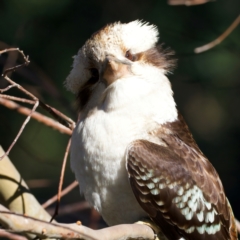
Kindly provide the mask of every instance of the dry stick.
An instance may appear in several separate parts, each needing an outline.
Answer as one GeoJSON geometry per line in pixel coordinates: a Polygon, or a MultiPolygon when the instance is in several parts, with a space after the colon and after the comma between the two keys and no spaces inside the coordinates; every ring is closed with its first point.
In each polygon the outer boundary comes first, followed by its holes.
{"type": "MultiPolygon", "coordinates": [[[[4,79],[12,85],[16,85],[17,88],[29,97],[35,101],[39,101],[39,99],[32,94],[20,85],[18,84],[17,84],[7,76],[6,77],[6,72],[8,69],[3,73],[2,77],[3,75],[4,79]]],[[[12,71],[15,69],[11,68],[13,69],[12,71]]]]}
{"type": "MultiPolygon", "coordinates": [[[[57,88],[52,84],[53,80],[47,75],[45,73],[41,68],[32,61],[31,62],[31,66],[30,68],[34,71],[42,82],[43,86],[45,89],[51,96],[58,97],[60,96],[60,92],[59,92],[58,88],[57,88]]],[[[7,49],[12,47],[4,42],[0,41],[0,48],[3,49],[7,49]]],[[[33,81],[33,78],[35,77],[27,76],[29,80],[33,81]]],[[[23,72],[19,72],[20,75],[24,73],[23,72]]]]}
{"type": "Polygon", "coordinates": [[[29,62],[28,56],[24,56],[26,55],[22,52],[24,51],[20,51],[19,48],[8,48],[0,51],[0,55],[4,53],[6,53],[12,51],[17,51],[21,54],[25,61],[25,62],[29,62]]]}
{"type": "Polygon", "coordinates": [[[70,118],[65,115],[56,109],[46,104],[39,100],[39,104],[42,108],[46,110],[59,122],[63,125],[71,129],[72,131],[75,127],[75,122],[70,118]]]}
{"type": "Polygon", "coordinates": [[[210,1],[214,1],[212,0],[168,0],[168,4],[171,5],[184,5],[188,6],[197,5],[203,4],[210,1]]]}
{"type": "Polygon", "coordinates": [[[24,67],[22,66],[26,66],[30,63],[29,58],[28,56],[24,56],[26,55],[22,52],[24,51],[20,51],[19,48],[10,48],[8,49],[7,49],[0,51],[0,54],[12,51],[16,51],[20,53],[24,59],[24,63],[18,65],[7,69],[5,70],[3,76],[5,77],[9,72],[13,72],[18,69],[24,67]]]}
{"type": "MultiPolygon", "coordinates": [[[[38,112],[33,112],[31,118],[32,118],[46,125],[47,126],[52,127],[52,128],[57,130],[62,133],[70,135],[72,134],[72,130],[71,130],[58,122],[38,112]]],[[[10,109],[15,110],[19,113],[23,114],[28,116],[30,114],[31,110],[31,109],[22,106],[10,100],[1,98],[1,94],[0,96],[0,104],[10,109]]]]}
{"type": "MultiPolygon", "coordinates": [[[[35,104],[33,109],[30,113],[30,114],[25,121],[22,126],[17,136],[4,155],[4,156],[0,156],[0,160],[4,158],[4,157],[5,156],[9,154],[10,151],[15,144],[23,130],[25,126],[28,122],[29,121],[32,114],[34,112],[38,105],[39,105],[45,109],[57,119],[58,121],[72,130],[75,126],[75,122],[57,110],[47,105],[42,102],[35,96],[24,88],[21,85],[17,84],[7,76],[7,73],[14,71],[19,68],[29,64],[31,62],[28,60],[28,56],[25,56],[24,53],[17,48],[11,48],[0,51],[0,54],[3,53],[11,51],[18,51],[23,57],[25,62],[24,63],[11,68],[6,69],[3,74],[4,79],[8,82],[13,86],[18,88],[18,89],[24,93],[29,97],[34,100],[35,104]]],[[[4,89],[1,91],[5,91],[10,89],[10,87],[8,87],[4,89]]]]}
{"type": "Polygon", "coordinates": [[[28,56],[25,56],[25,54],[17,48],[11,48],[0,51],[0,54],[5,52],[14,51],[18,51],[23,57],[25,61],[22,65],[19,65],[15,67],[8,69],[5,70],[2,76],[4,77],[6,81],[7,81],[12,85],[16,86],[17,88],[28,96],[35,101],[39,101],[39,106],[40,106],[46,110],[55,118],[61,123],[72,130],[75,126],[75,122],[71,119],[59,111],[48,105],[39,100],[39,99],[24,88],[21,85],[17,84],[6,75],[7,73],[11,71],[15,71],[16,69],[24,66],[29,64],[31,62],[28,60],[28,56]]]}
{"type": "MultiPolygon", "coordinates": [[[[75,126],[75,122],[71,119],[54,108],[49,106],[50,105],[45,104],[32,94],[20,85],[17,84],[5,75],[5,73],[3,75],[5,79],[6,80],[12,85],[16,85],[17,88],[28,96],[35,101],[38,101],[40,106],[46,110],[57,120],[62,124],[67,127],[71,129],[72,131],[75,126]]],[[[6,72],[8,70],[4,71],[6,72]]]]}
{"type": "Polygon", "coordinates": [[[1,237],[10,239],[15,240],[28,240],[26,237],[11,233],[6,231],[7,230],[0,229],[0,239],[1,237]]]}
{"type": "Polygon", "coordinates": [[[67,160],[71,144],[71,138],[70,138],[67,145],[63,161],[60,177],[58,191],[57,197],[57,201],[55,211],[50,221],[51,223],[53,219],[54,221],[54,219],[58,214],[59,206],[61,198],[61,193],[63,182],[64,176],[66,165],[67,160]]]}
{"type": "MultiPolygon", "coordinates": [[[[77,186],[78,186],[78,182],[74,181],[63,190],[61,192],[61,197],[62,197],[68,193],[77,186]]],[[[43,208],[46,208],[52,204],[56,201],[58,200],[58,194],[57,194],[51,198],[44,203],[42,205],[43,208]]]]}
{"type": "Polygon", "coordinates": [[[11,51],[18,51],[23,57],[25,61],[23,64],[10,68],[5,70],[2,76],[6,79],[5,80],[9,82],[10,84],[15,86],[24,93],[35,101],[39,101],[39,105],[43,108],[45,109],[59,121],[64,125],[70,128],[71,129],[73,129],[75,125],[75,122],[71,119],[66,116],[57,110],[40,101],[37,97],[32,94],[20,85],[11,80],[7,75],[8,72],[14,71],[19,68],[29,64],[31,62],[28,60],[28,56],[25,56],[25,54],[17,48],[11,48],[7,49],[0,51],[0,54],[3,53],[11,51]]]}
{"type": "Polygon", "coordinates": [[[2,93],[9,90],[10,89],[14,87],[17,87],[19,85],[17,84],[13,85],[10,85],[7,87],[3,89],[0,89],[0,93],[2,93]]]}
{"type": "MultiPolygon", "coordinates": [[[[34,105],[35,103],[36,102],[28,99],[22,98],[21,98],[9,95],[4,94],[0,94],[0,98],[8,99],[10,100],[17,101],[30,104],[34,105]]],[[[0,90],[1,92],[1,88],[0,90]]]]}
{"type": "Polygon", "coordinates": [[[240,14],[234,21],[227,29],[225,32],[216,39],[213,41],[207,44],[200,47],[195,48],[194,52],[196,53],[200,53],[208,50],[212,48],[223,41],[239,24],[240,22],[240,14]]]}
{"type": "Polygon", "coordinates": [[[39,102],[37,101],[31,111],[29,115],[25,120],[22,125],[17,135],[14,140],[11,144],[8,149],[5,153],[4,155],[0,156],[0,160],[2,160],[6,155],[7,157],[9,153],[17,141],[24,129],[26,125],[29,121],[33,112],[35,111],[39,104],[39,102]]]}
{"type": "Polygon", "coordinates": [[[9,68],[4,71],[4,75],[6,75],[11,72],[13,72],[20,68],[24,66],[26,66],[31,62],[27,61],[29,62],[25,62],[22,64],[17,65],[13,67],[9,68]]]}

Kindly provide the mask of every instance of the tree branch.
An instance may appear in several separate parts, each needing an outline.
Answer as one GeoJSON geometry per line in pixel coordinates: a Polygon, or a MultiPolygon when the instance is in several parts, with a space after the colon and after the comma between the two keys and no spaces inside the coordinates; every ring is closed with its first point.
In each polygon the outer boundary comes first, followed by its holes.
{"type": "Polygon", "coordinates": [[[223,33],[217,38],[213,41],[207,44],[200,47],[195,48],[194,52],[196,53],[200,53],[208,50],[214,47],[222,42],[239,24],[240,22],[240,14],[234,21],[227,29],[224,33],[223,33]]]}
{"type": "Polygon", "coordinates": [[[41,238],[67,239],[95,240],[116,240],[139,239],[152,240],[156,239],[154,233],[152,229],[146,225],[134,224],[124,224],[106,228],[99,230],[93,230],[82,225],[74,224],[63,224],[51,223],[43,221],[30,217],[10,212],[7,209],[0,205],[0,222],[6,227],[13,230],[13,232],[18,233],[26,233],[36,235],[41,238]]]}
{"type": "MultiPolygon", "coordinates": [[[[70,135],[72,134],[72,130],[71,130],[58,122],[42,114],[35,111],[34,113],[33,111],[31,118],[32,118],[42,123],[47,126],[51,127],[56,130],[57,130],[62,133],[70,135]]],[[[0,104],[12,110],[15,110],[20,113],[27,116],[30,114],[31,110],[31,109],[22,106],[8,99],[2,98],[1,94],[0,97],[0,104]]]]}
{"type": "Polygon", "coordinates": [[[171,5],[184,5],[188,6],[197,5],[204,4],[210,1],[215,1],[213,0],[168,0],[168,4],[171,5]]]}

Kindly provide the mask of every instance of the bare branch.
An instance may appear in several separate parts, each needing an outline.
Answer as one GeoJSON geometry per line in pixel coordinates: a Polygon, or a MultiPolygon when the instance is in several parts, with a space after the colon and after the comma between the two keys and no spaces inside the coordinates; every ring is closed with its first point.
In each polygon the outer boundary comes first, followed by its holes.
{"type": "Polygon", "coordinates": [[[7,209],[0,205],[0,222],[10,229],[14,230],[14,232],[23,233],[33,234],[43,238],[71,239],[98,240],[118,240],[137,239],[154,240],[156,236],[151,228],[146,225],[134,224],[124,224],[106,228],[99,230],[93,230],[89,228],[83,226],[78,223],[74,224],[64,224],[50,223],[46,222],[30,217],[10,212],[7,209]]]}
{"type": "Polygon", "coordinates": [[[36,101],[40,100],[32,94],[20,85],[16,83],[7,76],[3,75],[4,79],[9,83],[12,85],[14,85],[21,91],[26,95],[35,101],[36,101]]]}
{"type": "Polygon", "coordinates": [[[240,22],[240,14],[234,21],[227,29],[227,30],[216,39],[213,41],[207,44],[200,47],[195,48],[194,52],[196,53],[200,53],[208,50],[214,47],[223,41],[239,24],[240,22]]]}
{"type": "Polygon", "coordinates": [[[26,55],[22,52],[24,51],[20,51],[19,48],[8,48],[0,51],[0,55],[4,53],[11,52],[12,51],[16,51],[20,53],[24,59],[25,63],[26,62],[30,61],[28,60],[28,56],[24,56],[26,55]]]}
{"type": "Polygon", "coordinates": [[[16,71],[18,69],[22,67],[26,66],[30,63],[29,58],[28,56],[24,56],[26,55],[22,52],[24,51],[20,51],[19,48],[7,48],[9,49],[5,49],[1,51],[0,52],[0,56],[3,53],[16,51],[20,53],[22,56],[24,60],[24,62],[23,63],[13,67],[9,68],[8,68],[5,70],[4,71],[3,76],[6,77],[6,75],[10,72],[16,71]]]}
{"type": "Polygon", "coordinates": [[[23,98],[21,98],[9,95],[4,94],[0,94],[0,98],[9,99],[9,100],[18,101],[23,103],[27,103],[33,105],[35,104],[35,101],[30,100],[23,98]]]}
{"type": "Polygon", "coordinates": [[[213,0],[168,0],[168,4],[171,5],[184,5],[188,6],[197,5],[204,4],[210,1],[215,1],[213,0]]]}
{"type": "Polygon", "coordinates": [[[37,101],[34,106],[30,113],[23,123],[17,135],[11,144],[8,149],[5,153],[4,155],[0,156],[0,160],[1,160],[7,155],[8,155],[11,150],[17,141],[24,129],[26,125],[29,121],[33,113],[33,111],[34,113],[39,104],[39,102],[37,101]]]}
{"type": "MultiPolygon", "coordinates": [[[[52,127],[52,128],[57,130],[62,133],[70,135],[72,134],[72,130],[71,130],[58,122],[35,111],[34,113],[33,111],[31,118],[32,118],[46,125],[47,126],[52,127]]],[[[0,104],[10,109],[15,110],[20,113],[24,115],[29,115],[31,111],[31,109],[22,106],[10,100],[1,98],[3,97],[0,94],[0,104]]]]}
{"type": "Polygon", "coordinates": [[[9,148],[3,156],[0,156],[0,160],[4,158],[5,155],[8,155],[11,150],[20,136],[23,130],[38,106],[39,105],[46,110],[56,119],[62,124],[69,128],[73,130],[75,126],[75,122],[59,111],[45,104],[41,101],[35,96],[20,85],[16,83],[7,76],[7,73],[9,73],[18,69],[19,68],[29,64],[28,56],[25,56],[25,54],[17,48],[11,48],[0,51],[0,54],[13,51],[18,51],[22,56],[24,60],[24,63],[17,66],[6,69],[3,74],[4,79],[11,85],[3,89],[0,89],[0,93],[6,92],[7,91],[13,87],[16,87],[34,101],[25,99],[19,100],[21,99],[16,97],[5,95],[1,95],[5,97],[3,98],[14,99],[20,101],[29,103],[34,104],[34,105],[33,109],[29,112],[28,116],[22,125],[16,137],[12,143],[9,148]]]}
{"type": "Polygon", "coordinates": [[[11,233],[6,231],[7,230],[0,229],[0,239],[1,237],[6,238],[8,238],[14,240],[27,240],[27,239],[26,237],[11,233]]]}
{"type": "MultiPolygon", "coordinates": [[[[68,193],[77,186],[78,186],[78,182],[76,181],[75,181],[68,186],[62,191],[61,192],[61,197],[67,194],[68,193]]],[[[43,208],[46,208],[52,204],[57,201],[58,197],[58,194],[57,194],[51,198],[44,203],[42,205],[43,208]]]]}
{"type": "Polygon", "coordinates": [[[58,211],[61,198],[61,194],[63,182],[65,170],[66,168],[66,164],[69,153],[70,148],[71,144],[71,138],[70,138],[67,145],[63,161],[60,177],[58,191],[57,198],[57,202],[56,206],[55,211],[50,221],[51,223],[53,219],[58,215],[58,211]]]}
{"type": "MultiPolygon", "coordinates": [[[[18,51],[23,57],[25,62],[22,64],[15,67],[10,68],[6,69],[3,75],[4,79],[11,85],[15,85],[13,86],[16,87],[30,98],[36,102],[38,101],[40,106],[46,110],[59,122],[72,130],[73,130],[75,126],[75,122],[71,119],[59,111],[52,107],[46,104],[41,101],[35,96],[24,88],[21,85],[17,84],[6,75],[8,73],[14,71],[20,67],[24,66],[29,64],[28,56],[25,56],[25,54],[17,48],[11,48],[7,49],[0,51],[0,54],[7,52],[14,51],[18,51]]],[[[7,88],[3,89],[0,91],[6,91],[7,88]]]]}
{"type": "Polygon", "coordinates": [[[56,109],[46,104],[39,100],[39,105],[48,112],[59,122],[63,125],[71,129],[72,131],[75,127],[75,122],[70,118],[65,115],[56,109]]]}
{"type": "Polygon", "coordinates": [[[15,85],[10,85],[3,89],[0,89],[0,93],[2,93],[9,90],[14,87],[18,87],[18,84],[13,84],[15,85]]]}

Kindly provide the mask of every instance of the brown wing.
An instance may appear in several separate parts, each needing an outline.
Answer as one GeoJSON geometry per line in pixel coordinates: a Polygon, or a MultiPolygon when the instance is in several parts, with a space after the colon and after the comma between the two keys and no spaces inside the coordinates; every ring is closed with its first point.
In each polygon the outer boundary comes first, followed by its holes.
{"type": "Polygon", "coordinates": [[[184,134],[173,128],[170,130],[167,125],[159,131],[159,136],[166,145],[162,146],[145,140],[139,140],[131,143],[128,149],[127,162],[127,166],[131,185],[134,193],[140,205],[161,228],[164,234],[170,239],[179,239],[183,237],[187,239],[207,239],[216,240],[237,239],[236,235],[229,233],[231,227],[232,232],[236,232],[233,226],[231,217],[233,217],[229,210],[229,208],[221,182],[218,175],[212,165],[203,155],[192,138],[190,133],[184,134]],[[189,143],[189,145],[184,142],[184,140],[189,143]]]}

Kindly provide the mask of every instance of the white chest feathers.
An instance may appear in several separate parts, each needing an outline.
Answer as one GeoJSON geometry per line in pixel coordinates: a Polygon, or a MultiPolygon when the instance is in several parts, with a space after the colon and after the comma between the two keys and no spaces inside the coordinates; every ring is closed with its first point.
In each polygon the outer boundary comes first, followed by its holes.
{"type": "MultiPolygon", "coordinates": [[[[146,139],[154,142],[158,141],[149,135],[149,131],[155,129],[158,125],[167,121],[174,121],[177,117],[177,112],[175,108],[175,104],[171,94],[167,97],[158,93],[158,89],[154,89],[150,94],[138,99],[131,99],[130,104],[118,107],[118,99],[107,99],[111,104],[111,110],[106,111],[106,109],[96,108],[77,124],[72,137],[71,158],[71,166],[80,185],[80,190],[84,193],[85,199],[98,210],[109,225],[113,225],[123,223],[130,223],[138,220],[147,214],[141,208],[136,200],[129,183],[126,168],[126,159],[125,152],[127,147],[133,140],[140,139],[146,139]]],[[[122,97],[120,93],[119,97],[122,97]]]]}
{"type": "Polygon", "coordinates": [[[139,138],[145,134],[138,134],[139,126],[129,119],[119,117],[114,114],[110,117],[104,112],[100,111],[77,125],[73,135],[73,144],[71,150],[71,162],[72,168],[80,185],[80,190],[84,193],[85,199],[98,210],[109,225],[124,223],[131,223],[146,215],[137,203],[130,186],[125,165],[125,151],[128,144],[135,139],[139,138]]]}

